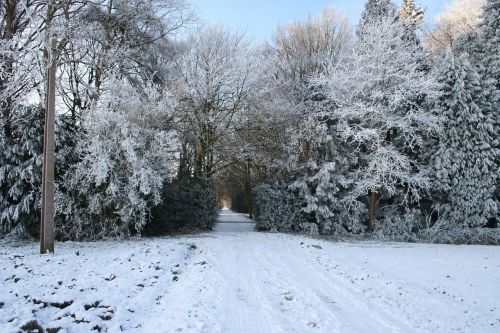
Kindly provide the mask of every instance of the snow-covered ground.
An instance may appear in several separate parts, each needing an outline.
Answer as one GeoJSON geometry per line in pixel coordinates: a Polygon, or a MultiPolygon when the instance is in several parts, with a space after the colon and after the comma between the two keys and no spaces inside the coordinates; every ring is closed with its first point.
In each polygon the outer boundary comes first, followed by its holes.
{"type": "Polygon", "coordinates": [[[334,243],[298,236],[254,232],[252,221],[230,211],[224,211],[215,232],[189,236],[92,243],[57,243],[56,254],[39,256],[37,243],[19,244],[0,242],[0,332],[18,332],[24,328],[40,326],[47,332],[190,332],[405,332],[500,332],[500,247],[386,243],[334,243]]]}

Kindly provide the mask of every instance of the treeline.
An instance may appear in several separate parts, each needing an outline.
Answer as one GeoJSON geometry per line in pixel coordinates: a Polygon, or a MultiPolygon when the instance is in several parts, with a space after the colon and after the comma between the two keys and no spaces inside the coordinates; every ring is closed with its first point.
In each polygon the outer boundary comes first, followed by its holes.
{"type": "MultiPolygon", "coordinates": [[[[486,1],[482,13],[468,13],[478,25],[461,28],[453,25],[455,21],[442,14],[439,26],[425,32],[420,29],[424,13],[413,1],[407,0],[399,8],[388,0],[369,0],[355,31],[356,38],[352,39],[343,19],[327,10],[318,18],[292,24],[277,32],[275,49],[280,70],[276,74],[290,104],[283,112],[283,119],[292,112],[294,121],[282,123],[280,136],[281,156],[273,159],[272,167],[261,184],[254,189],[257,222],[260,229],[333,235],[362,235],[367,233],[378,238],[409,241],[424,240],[447,242],[481,242],[498,243],[499,174],[500,1],[486,1]]],[[[457,0],[451,10],[460,5],[457,0]]]]}
{"type": "Polygon", "coordinates": [[[211,61],[210,46],[223,57],[236,57],[231,47],[240,41],[219,27],[193,31],[192,37],[180,39],[194,23],[192,11],[184,1],[81,1],[77,0],[49,1],[6,0],[0,4],[0,95],[1,99],[0,140],[0,234],[37,236],[40,218],[40,196],[45,88],[43,83],[48,57],[57,57],[56,186],[56,238],[61,239],[93,239],[128,236],[142,232],[147,225],[153,223],[158,225],[147,229],[160,231],[176,228],[212,227],[217,214],[213,187],[208,185],[201,161],[206,152],[200,151],[199,128],[205,122],[189,106],[198,103],[195,88],[189,84],[202,71],[203,61],[211,61]],[[179,192],[178,211],[167,209],[172,218],[166,220],[163,213],[166,193],[179,192]],[[179,226],[179,216],[189,209],[204,211],[207,220],[199,221],[188,215],[183,218],[183,225],[179,226]],[[53,38],[57,40],[56,52],[49,54],[48,42],[53,38]],[[182,195],[188,185],[192,190],[189,195],[182,195]],[[222,40],[226,43],[226,50],[216,44],[222,40]],[[197,57],[205,51],[206,60],[197,57]],[[155,206],[157,215],[151,214],[155,206]]]}
{"type": "Polygon", "coordinates": [[[278,28],[271,43],[253,45],[242,35],[223,27],[198,25],[189,4],[178,0],[155,1],[5,0],[0,7],[0,235],[37,235],[39,226],[44,104],[44,77],[48,57],[57,57],[56,189],[56,234],[59,239],[96,239],[140,234],[155,235],[178,229],[211,229],[218,213],[217,201],[224,201],[241,210],[253,209],[260,229],[333,235],[368,235],[401,240],[424,239],[455,242],[498,242],[500,59],[499,26],[500,1],[489,0],[466,27],[455,27],[447,15],[431,30],[422,31],[424,12],[412,0],[405,0],[400,8],[388,0],[368,0],[362,18],[355,28],[333,8],[326,8],[319,16],[278,28]],[[57,54],[46,51],[50,38],[57,39],[57,54]]]}

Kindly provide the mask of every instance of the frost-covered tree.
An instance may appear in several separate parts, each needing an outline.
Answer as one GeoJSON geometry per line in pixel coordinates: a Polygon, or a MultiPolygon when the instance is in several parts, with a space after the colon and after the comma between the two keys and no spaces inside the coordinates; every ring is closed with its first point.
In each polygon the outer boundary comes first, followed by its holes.
{"type": "MultiPolygon", "coordinates": [[[[103,105],[99,100],[107,80],[116,79],[112,73],[125,78],[137,88],[151,80],[164,85],[165,70],[160,71],[157,59],[170,59],[170,35],[183,28],[192,17],[185,2],[181,0],[116,1],[108,0],[87,1],[73,0],[53,1],[31,0],[0,0],[0,122],[2,130],[0,156],[0,202],[3,232],[24,230],[26,225],[32,226],[37,221],[39,182],[41,165],[39,140],[42,136],[45,63],[41,50],[46,49],[46,31],[50,25],[51,35],[58,37],[59,59],[58,63],[57,100],[64,102],[57,105],[57,112],[60,116],[56,128],[57,161],[56,168],[56,185],[59,197],[67,194],[68,189],[58,181],[65,172],[81,158],[72,151],[79,139],[85,138],[86,132],[82,134],[80,126],[90,126],[81,118],[85,111],[95,110],[96,105],[103,105]],[[48,11],[48,4],[53,4],[52,9],[48,11]]],[[[35,236],[37,228],[30,228],[30,233],[35,236]]]]}
{"type": "Polygon", "coordinates": [[[274,49],[278,60],[278,65],[282,76],[286,78],[292,78],[303,80],[314,73],[321,72],[326,64],[333,58],[338,58],[339,54],[348,46],[351,41],[351,28],[347,18],[341,14],[340,15],[334,7],[327,7],[322,10],[320,15],[316,17],[310,17],[306,20],[302,22],[298,21],[294,21],[285,26],[279,26],[273,38],[274,44],[274,49]]]}
{"type": "Polygon", "coordinates": [[[265,130],[257,132],[259,141],[268,152],[268,164],[263,166],[265,185],[259,186],[255,189],[257,213],[260,227],[286,231],[299,230],[315,233],[331,233],[348,229],[352,231],[345,219],[338,219],[341,209],[335,194],[340,191],[337,186],[347,163],[343,163],[342,147],[332,142],[331,124],[325,121],[324,113],[329,103],[319,85],[311,82],[315,75],[326,72],[327,66],[341,58],[352,45],[351,30],[346,18],[338,13],[332,8],[327,8],[318,17],[310,18],[303,22],[294,22],[279,30],[275,35],[270,70],[275,76],[275,81],[268,85],[272,102],[266,105],[264,121],[258,123],[265,130]],[[277,211],[290,210],[287,215],[291,220],[282,219],[271,221],[273,209],[277,211]],[[281,194],[285,201],[276,201],[274,209],[273,201],[265,198],[268,194],[278,198],[281,194]]]}
{"type": "Polygon", "coordinates": [[[0,190],[0,234],[11,233],[22,235],[32,234],[36,232],[39,215],[39,206],[41,179],[43,130],[43,109],[36,106],[17,106],[10,117],[9,137],[0,136],[0,190]]]}
{"type": "Polygon", "coordinates": [[[452,227],[462,227],[485,226],[490,218],[496,216],[498,208],[494,198],[495,186],[498,179],[498,157],[500,153],[498,149],[497,137],[498,133],[494,133],[494,123],[493,114],[489,113],[489,105],[487,89],[474,67],[470,64],[467,53],[455,58],[449,51],[441,64],[439,80],[441,84],[442,95],[437,101],[434,112],[444,117],[444,131],[439,140],[438,147],[432,159],[438,186],[442,194],[441,202],[436,203],[437,207],[450,223],[452,227]]]}
{"type": "MultiPolygon", "coordinates": [[[[500,141],[497,134],[500,133],[500,18],[500,0],[488,0],[484,8],[483,21],[480,29],[480,40],[483,44],[484,50],[484,55],[481,62],[481,72],[483,80],[485,80],[484,84],[489,90],[489,111],[494,119],[494,125],[493,134],[496,138],[496,147],[500,150],[500,141]]],[[[500,210],[500,178],[497,178],[496,191],[496,208],[500,210]]],[[[498,169],[500,171],[500,158],[498,154],[495,161],[498,169]]],[[[498,216],[496,218],[496,224],[500,224],[498,216]]]]}
{"type": "Polygon", "coordinates": [[[351,167],[356,164],[356,159],[350,154],[349,147],[343,143],[337,132],[335,121],[329,116],[326,110],[330,104],[325,103],[321,111],[318,107],[318,113],[309,115],[305,120],[301,129],[292,134],[288,150],[288,161],[287,166],[294,171],[293,181],[289,184],[289,189],[297,195],[302,207],[302,214],[309,219],[302,222],[301,229],[315,234],[317,233],[326,234],[350,232],[358,232],[364,229],[360,217],[363,209],[352,210],[341,202],[341,198],[346,195],[352,174],[351,167]]]}
{"type": "Polygon", "coordinates": [[[483,21],[480,28],[479,43],[482,44],[483,53],[480,61],[481,67],[481,74],[486,81],[485,85],[490,88],[491,113],[496,117],[496,126],[499,126],[500,122],[500,37],[500,0],[488,0],[484,8],[483,21]]]}
{"type": "Polygon", "coordinates": [[[365,5],[364,11],[362,12],[361,19],[357,27],[356,34],[360,40],[367,33],[371,26],[382,20],[386,20],[387,17],[396,18],[397,12],[397,6],[390,0],[368,0],[365,5]]]}
{"type": "MultiPolygon", "coordinates": [[[[485,114],[489,114],[494,120],[493,136],[496,137],[500,130],[500,21],[498,18],[500,11],[500,1],[486,1],[480,25],[476,30],[467,34],[458,40],[457,44],[459,49],[469,53],[469,60],[479,73],[485,94],[487,95],[488,103],[482,106],[482,110],[485,114]]],[[[496,196],[497,208],[500,204],[500,182],[498,182],[496,188],[496,196]]],[[[498,224],[498,219],[492,219],[490,225],[494,225],[498,224]]],[[[500,158],[496,158],[497,167],[500,167],[500,158]]],[[[495,144],[498,149],[500,141],[496,139],[495,144]]]]}
{"type": "Polygon", "coordinates": [[[404,0],[402,5],[399,11],[399,19],[405,23],[407,31],[405,38],[412,41],[418,42],[417,32],[417,28],[423,21],[425,16],[425,12],[423,8],[418,5],[414,0],[404,0]]]}
{"type": "Polygon", "coordinates": [[[72,6],[67,10],[75,12],[67,19],[60,19],[66,28],[60,54],[61,59],[59,93],[68,110],[75,120],[99,98],[104,81],[112,78],[109,73],[118,73],[138,86],[150,80],[157,84],[164,84],[167,77],[171,55],[178,54],[171,37],[192,21],[192,15],[186,2],[182,0],[127,0],[100,0],[72,6]]]}
{"type": "Polygon", "coordinates": [[[38,103],[40,99],[37,89],[41,82],[42,78],[37,50],[43,45],[40,30],[45,29],[37,25],[42,22],[37,12],[44,9],[45,1],[30,1],[8,0],[0,2],[0,188],[0,234],[10,232],[25,235],[36,230],[40,179],[41,175],[41,150],[43,130],[43,110],[38,103]]]}
{"type": "Polygon", "coordinates": [[[425,46],[431,50],[435,57],[439,57],[448,47],[459,53],[461,51],[457,49],[457,40],[461,37],[473,32],[477,31],[478,27],[481,22],[482,8],[487,0],[454,0],[446,6],[445,11],[437,15],[435,19],[435,24],[429,29],[425,30],[425,46]]]}
{"type": "Polygon", "coordinates": [[[64,177],[63,188],[58,195],[58,212],[66,218],[56,228],[59,238],[82,239],[126,236],[135,232],[140,232],[148,220],[150,208],[162,202],[161,193],[164,183],[173,177],[177,169],[177,139],[175,131],[165,129],[171,120],[173,108],[172,100],[166,92],[160,93],[156,87],[150,86],[140,91],[123,80],[113,80],[104,86],[102,96],[86,117],[82,119],[82,126],[84,130],[79,139],[76,149],[80,161],[69,168],[64,177]]]}
{"type": "Polygon", "coordinates": [[[327,117],[336,123],[336,129],[341,141],[349,147],[350,160],[355,161],[352,172],[345,183],[349,184],[349,192],[340,199],[346,206],[365,207],[366,196],[370,194],[369,215],[369,229],[373,228],[379,194],[388,197],[400,197],[403,204],[421,199],[421,191],[429,187],[427,171],[423,165],[413,158],[422,145],[423,134],[439,129],[439,119],[426,110],[422,105],[422,100],[437,95],[437,86],[433,77],[421,69],[422,58],[426,55],[418,46],[404,40],[405,28],[404,23],[394,20],[392,14],[364,24],[363,34],[350,54],[339,63],[332,66],[328,74],[317,81],[326,87],[325,91],[333,106],[327,117]]]}
{"type": "Polygon", "coordinates": [[[425,12],[422,7],[418,5],[415,1],[416,0],[404,0],[402,5],[400,9],[400,18],[411,21],[414,24],[418,24],[423,21],[423,20],[425,16],[425,12]]]}
{"type": "Polygon", "coordinates": [[[237,122],[248,109],[254,89],[257,87],[257,79],[261,70],[256,60],[256,54],[250,45],[242,35],[230,31],[222,27],[208,26],[200,29],[189,38],[190,49],[178,62],[178,68],[181,77],[176,87],[176,92],[179,103],[178,113],[183,140],[180,175],[200,177],[210,177],[219,169],[224,167],[229,161],[221,156],[224,151],[228,152],[234,148],[234,144],[230,142],[236,128],[237,122]]]}

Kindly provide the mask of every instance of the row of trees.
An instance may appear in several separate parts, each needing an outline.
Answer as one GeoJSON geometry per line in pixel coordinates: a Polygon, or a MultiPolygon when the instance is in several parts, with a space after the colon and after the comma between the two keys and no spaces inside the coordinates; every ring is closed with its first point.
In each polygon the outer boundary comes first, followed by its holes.
{"type": "Polygon", "coordinates": [[[192,14],[184,1],[80,1],[76,0],[50,1],[7,0],[1,4],[0,91],[2,113],[0,141],[0,232],[5,233],[36,235],[39,221],[43,123],[44,80],[45,62],[40,50],[47,50],[47,41],[51,36],[58,40],[57,106],[58,114],[56,130],[56,233],[59,238],[68,239],[98,238],[128,235],[141,230],[150,218],[150,208],[161,202],[163,185],[176,176],[180,137],[175,124],[180,121],[176,112],[178,101],[173,95],[170,78],[175,71],[175,62],[185,43],[174,42],[174,37],[192,22],[192,14]]]}
{"type": "Polygon", "coordinates": [[[498,206],[498,134],[499,92],[498,25],[499,1],[489,0],[475,27],[454,35],[450,51],[437,41],[439,25],[425,35],[425,43],[420,43],[423,12],[412,0],[405,0],[401,8],[386,0],[370,0],[356,29],[333,8],[326,8],[319,16],[278,28],[272,44],[252,45],[242,35],[221,27],[196,25],[190,7],[182,0],[155,1],[7,0],[0,7],[0,93],[2,114],[0,124],[0,234],[36,235],[39,221],[45,60],[39,49],[46,49],[50,35],[58,39],[58,75],[56,143],[56,235],[62,239],[89,239],[126,236],[146,230],[149,235],[180,227],[210,228],[216,217],[214,196],[244,210],[254,205],[259,228],[327,234],[356,234],[374,230],[386,235],[415,235],[417,230],[452,230],[495,225],[498,206]]]}
{"type": "Polygon", "coordinates": [[[325,11],[319,18],[292,24],[278,32],[274,49],[279,70],[276,87],[287,87],[280,96],[294,107],[293,121],[283,124],[281,136],[281,156],[274,158],[266,178],[255,190],[258,223],[260,228],[287,231],[304,231],[316,234],[354,234],[374,230],[380,236],[407,240],[427,238],[443,241],[470,241],[471,236],[498,242],[498,233],[482,227],[498,227],[500,153],[498,140],[499,94],[499,27],[500,1],[486,1],[483,14],[471,13],[479,18],[475,24],[459,34],[459,29],[437,48],[436,36],[442,27],[438,25],[424,35],[419,29],[423,16],[422,10],[411,0],[398,7],[388,0],[369,0],[356,29],[356,38],[352,39],[348,30],[337,29],[345,20],[325,11]],[[328,39],[339,31],[343,37],[328,39]],[[330,19],[329,30],[322,25],[330,19]],[[426,43],[419,42],[423,34],[426,43]]]}

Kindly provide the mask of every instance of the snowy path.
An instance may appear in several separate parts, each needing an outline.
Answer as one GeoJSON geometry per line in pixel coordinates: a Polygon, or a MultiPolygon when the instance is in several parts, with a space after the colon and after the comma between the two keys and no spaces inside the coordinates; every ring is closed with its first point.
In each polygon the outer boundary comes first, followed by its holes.
{"type": "Polygon", "coordinates": [[[0,243],[0,332],[14,332],[31,320],[46,328],[64,328],[58,332],[87,332],[92,329],[113,332],[289,332],[500,332],[500,247],[386,243],[334,243],[298,236],[255,232],[253,223],[242,215],[226,211],[222,215],[214,233],[170,238],[143,239],[118,243],[110,242],[81,244],[69,243],[60,244],[55,256],[36,255],[36,243],[17,247],[0,243]]]}

